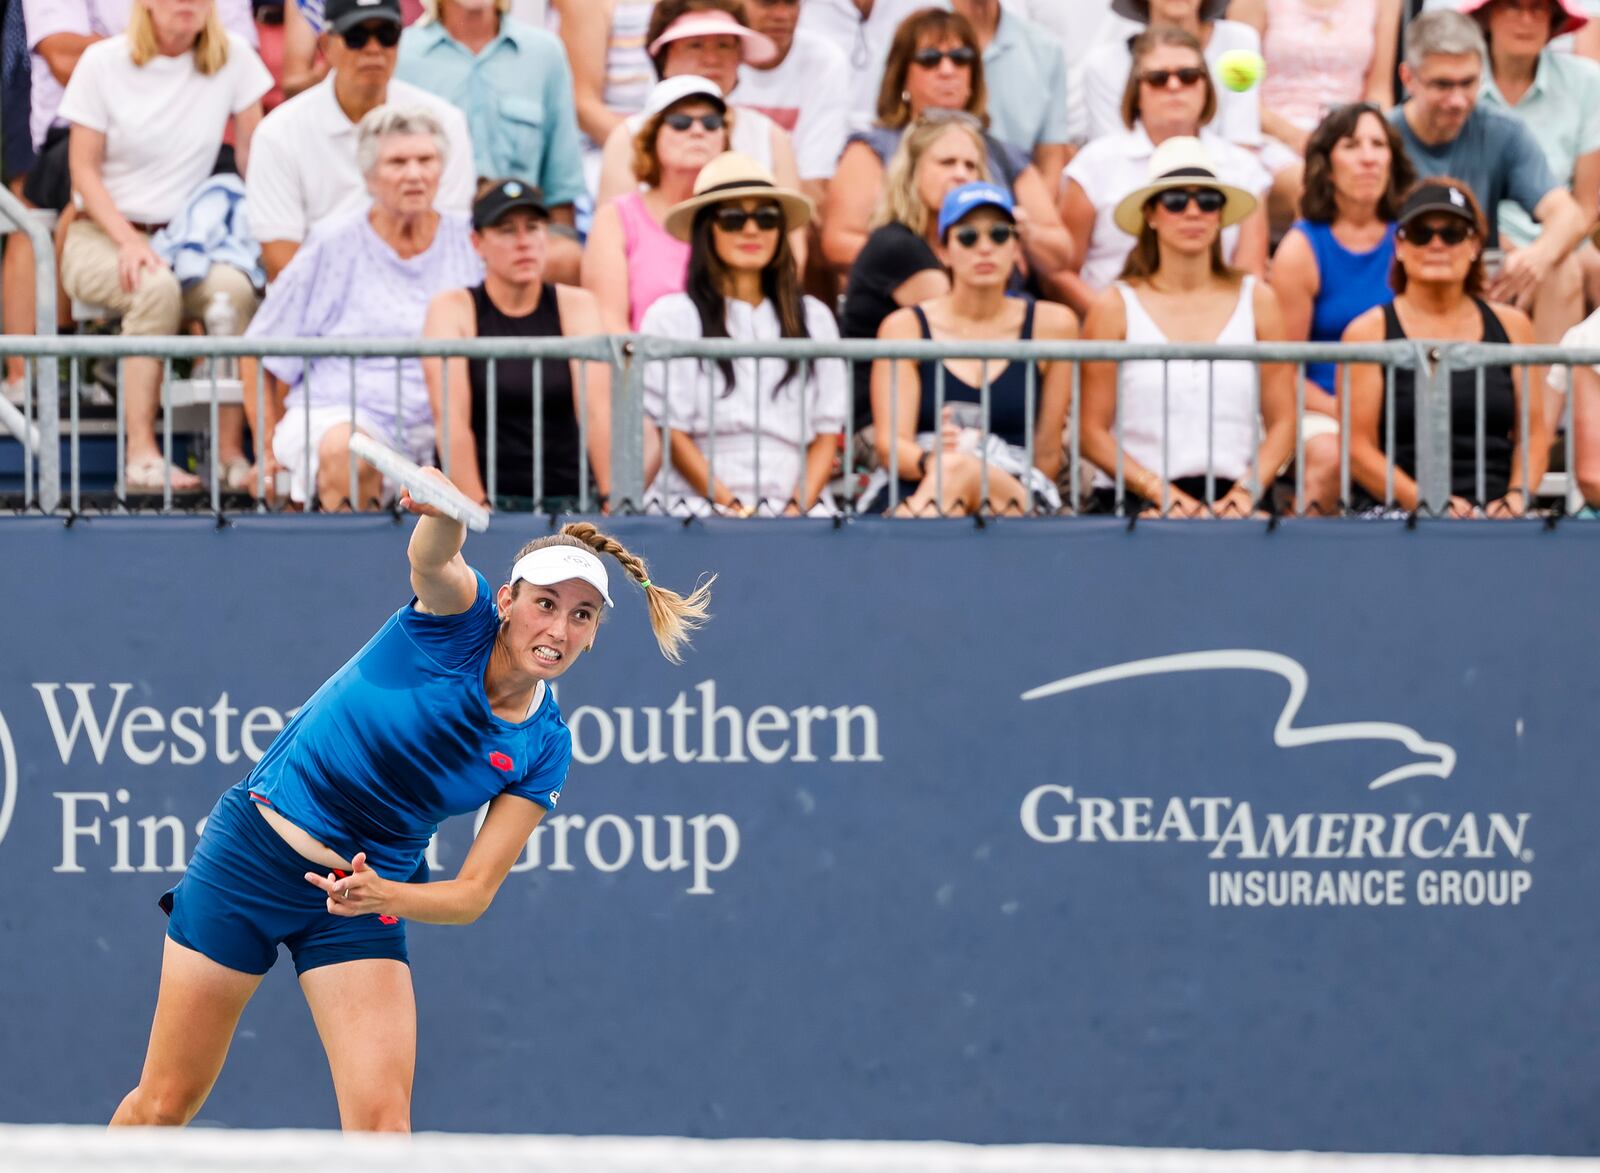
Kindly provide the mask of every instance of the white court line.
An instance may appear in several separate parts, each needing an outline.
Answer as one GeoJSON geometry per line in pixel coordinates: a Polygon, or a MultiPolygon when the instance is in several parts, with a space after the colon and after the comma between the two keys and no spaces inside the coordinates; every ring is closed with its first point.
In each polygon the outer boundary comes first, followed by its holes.
{"type": "Polygon", "coordinates": [[[1539,1157],[1478,1157],[1114,1148],[1052,1145],[982,1146],[937,1142],[814,1141],[423,1134],[408,1138],[352,1136],[310,1131],[126,1130],[61,1126],[0,1126],[0,1165],[9,1173],[118,1170],[127,1173],[275,1173],[321,1166],[349,1168],[364,1173],[396,1173],[471,1170],[475,1173],[744,1173],[1340,1173],[1583,1173],[1600,1170],[1600,1160],[1539,1157]]]}

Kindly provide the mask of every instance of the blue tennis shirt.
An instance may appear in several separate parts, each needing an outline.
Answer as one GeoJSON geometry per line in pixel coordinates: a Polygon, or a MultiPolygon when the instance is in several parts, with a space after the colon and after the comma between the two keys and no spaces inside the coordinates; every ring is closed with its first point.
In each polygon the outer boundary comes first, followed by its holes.
{"type": "Polygon", "coordinates": [[[364,850],[371,868],[392,879],[412,876],[437,825],[447,817],[473,811],[501,793],[514,793],[549,809],[555,806],[571,760],[571,736],[548,689],[540,687],[533,713],[520,723],[505,722],[491,711],[482,680],[499,625],[498,612],[486,578],[474,570],[478,593],[471,607],[460,615],[440,616],[417,612],[414,599],[395,613],[360,651],[324,683],[286,726],[248,777],[248,788],[254,796],[346,858],[364,850]]]}

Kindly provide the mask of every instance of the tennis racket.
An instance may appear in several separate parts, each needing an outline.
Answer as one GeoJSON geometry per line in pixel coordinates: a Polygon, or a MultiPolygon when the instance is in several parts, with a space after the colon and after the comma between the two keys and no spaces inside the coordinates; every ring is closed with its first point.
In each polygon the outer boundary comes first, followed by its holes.
{"type": "Polygon", "coordinates": [[[351,452],[409,491],[413,501],[431,506],[476,532],[486,531],[491,517],[488,510],[474,502],[452,485],[435,477],[405,456],[363,434],[358,433],[351,436],[348,446],[351,452]]]}

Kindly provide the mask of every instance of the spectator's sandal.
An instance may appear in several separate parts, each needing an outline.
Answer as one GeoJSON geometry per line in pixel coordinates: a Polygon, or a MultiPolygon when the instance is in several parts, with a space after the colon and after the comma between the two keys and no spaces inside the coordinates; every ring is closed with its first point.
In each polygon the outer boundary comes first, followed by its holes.
{"type": "MultiPolygon", "coordinates": [[[[129,462],[125,470],[125,487],[128,495],[149,496],[163,495],[168,464],[160,455],[129,462]]],[[[203,487],[199,479],[185,470],[171,467],[172,490],[174,494],[197,494],[203,487]]]]}

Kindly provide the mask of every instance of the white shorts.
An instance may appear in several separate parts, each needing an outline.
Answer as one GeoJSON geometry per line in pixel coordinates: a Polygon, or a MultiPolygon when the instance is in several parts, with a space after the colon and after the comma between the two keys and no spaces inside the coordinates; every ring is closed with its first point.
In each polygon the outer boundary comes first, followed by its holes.
{"type": "MultiPolygon", "coordinates": [[[[304,504],[309,498],[307,484],[316,484],[320,446],[325,433],[337,426],[348,426],[352,418],[349,406],[314,406],[309,409],[309,429],[304,405],[288,409],[274,431],[272,447],[274,457],[290,475],[290,496],[294,502],[304,504]]],[[[389,446],[421,465],[433,465],[435,434],[431,421],[406,428],[396,424],[382,422],[358,407],[354,415],[355,429],[389,446]]],[[[380,497],[386,504],[395,497],[398,486],[385,476],[380,497]]]]}
{"type": "Polygon", "coordinates": [[[1324,413],[1318,412],[1306,411],[1302,417],[1301,434],[1304,440],[1308,441],[1319,436],[1330,435],[1338,435],[1341,430],[1339,420],[1324,413]]]}

